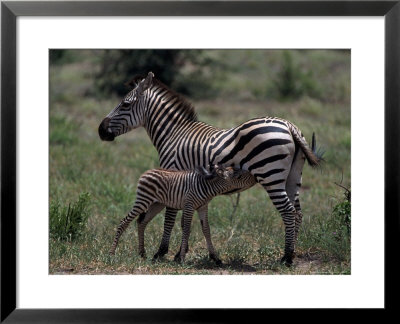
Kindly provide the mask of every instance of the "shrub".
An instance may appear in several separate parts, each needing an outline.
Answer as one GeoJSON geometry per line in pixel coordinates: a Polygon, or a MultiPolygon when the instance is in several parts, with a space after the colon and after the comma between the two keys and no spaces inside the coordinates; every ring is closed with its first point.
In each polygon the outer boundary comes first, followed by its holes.
{"type": "Polygon", "coordinates": [[[351,230],[351,190],[343,187],[345,190],[344,196],[345,196],[344,200],[335,205],[332,213],[334,217],[332,217],[336,220],[337,226],[341,229],[345,229],[350,238],[351,230]]]}
{"type": "Polygon", "coordinates": [[[350,256],[351,240],[351,197],[350,190],[343,187],[346,190],[344,199],[340,200],[333,208],[330,216],[321,228],[320,236],[321,244],[329,254],[342,261],[349,260],[350,256]]]}
{"type": "Polygon", "coordinates": [[[344,197],[338,198],[337,197],[330,213],[326,217],[317,217],[311,227],[301,227],[302,232],[299,238],[301,249],[308,250],[319,251],[324,259],[329,260],[334,259],[338,261],[350,262],[351,252],[351,190],[340,185],[345,191],[344,197]]]}
{"type": "Polygon", "coordinates": [[[213,62],[210,58],[203,56],[201,50],[138,49],[136,50],[107,50],[102,52],[99,56],[100,68],[96,76],[95,86],[97,90],[97,95],[107,96],[111,94],[122,96],[126,94],[129,89],[124,85],[136,75],[146,75],[149,71],[153,72],[158,79],[181,94],[186,95],[201,97],[209,94],[209,77],[203,71],[206,66],[210,66],[213,62]]]}
{"type": "Polygon", "coordinates": [[[50,218],[49,223],[50,237],[57,240],[64,240],[71,241],[81,235],[86,226],[89,214],[89,207],[90,197],[89,193],[82,193],[79,197],[77,202],[69,203],[68,206],[62,206],[58,201],[50,203],[50,218]]]}
{"type": "Polygon", "coordinates": [[[319,89],[313,77],[311,70],[304,72],[299,65],[294,62],[292,54],[288,51],[283,51],[283,59],[282,63],[281,68],[274,83],[276,89],[278,93],[278,97],[281,99],[297,99],[305,95],[315,98],[319,98],[319,89]]]}

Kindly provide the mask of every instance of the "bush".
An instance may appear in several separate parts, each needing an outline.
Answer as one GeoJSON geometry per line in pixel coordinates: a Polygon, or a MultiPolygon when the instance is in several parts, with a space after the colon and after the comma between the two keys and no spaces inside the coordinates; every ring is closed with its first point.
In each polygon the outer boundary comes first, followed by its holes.
{"type": "Polygon", "coordinates": [[[351,252],[351,190],[341,186],[345,191],[344,198],[337,198],[336,203],[333,205],[331,213],[325,218],[317,218],[315,224],[311,227],[302,227],[302,233],[299,237],[302,249],[309,250],[318,250],[325,259],[328,260],[334,259],[341,262],[350,262],[351,252]]]}
{"type": "Polygon", "coordinates": [[[332,213],[337,224],[336,225],[339,229],[346,230],[347,234],[350,239],[351,229],[351,193],[350,189],[344,188],[345,189],[344,200],[335,205],[332,213]]]}
{"type": "Polygon", "coordinates": [[[64,240],[71,241],[80,236],[85,228],[86,226],[89,214],[89,207],[90,197],[89,193],[82,193],[79,197],[77,202],[69,203],[68,206],[62,206],[58,201],[50,203],[50,221],[49,219],[50,227],[50,237],[57,240],[64,240]]]}
{"type": "Polygon", "coordinates": [[[305,95],[314,98],[318,98],[320,92],[316,82],[313,78],[311,69],[306,72],[302,71],[300,65],[294,62],[292,54],[288,51],[283,51],[283,59],[282,63],[281,68],[274,83],[276,89],[278,94],[278,98],[283,100],[288,99],[297,99],[305,95]]]}
{"type": "Polygon", "coordinates": [[[154,73],[158,79],[162,80],[165,84],[169,85],[173,80],[174,76],[178,71],[179,65],[178,58],[180,50],[105,50],[100,57],[101,67],[96,77],[96,85],[100,94],[107,95],[114,93],[119,96],[125,95],[128,90],[125,84],[131,80],[135,76],[140,74],[145,75],[150,71],[154,73]]]}
{"type": "Polygon", "coordinates": [[[99,58],[101,66],[96,76],[96,86],[98,94],[104,96],[115,94],[120,97],[126,94],[129,89],[124,85],[137,75],[147,75],[150,71],[154,73],[156,78],[179,93],[185,95],[195,96],[203,94],[208,88],[208,78],[203,71],[204,66],[208,66],[212,63],[211,59],[202,55],[202,50],[161,50],[142,49],[138,50],[107,50],[101,53],[99,58]]]}
{"type": "Polygon", "coordinates": [[[319,234],[320,243],[330,255],[334,256],[337,260],[345,261],[350,258],[351,240],[351,209],[350,190],[345,188],[346,189],[345,198],[341,200],[333,207],[331,215],[323,226],[321,226],[321,231],[319,234]]]}

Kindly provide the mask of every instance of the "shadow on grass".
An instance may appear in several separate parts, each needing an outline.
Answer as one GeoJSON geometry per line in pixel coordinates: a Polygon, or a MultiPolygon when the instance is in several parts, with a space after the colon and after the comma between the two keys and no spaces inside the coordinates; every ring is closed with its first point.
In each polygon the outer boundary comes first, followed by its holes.
{"type": "Polygon", "coordinates": [[[203,256],[187,262],[185,263],[194,269],[199,270],[212,270],[232,272],[236,271],[237,272],[244,272],[248,273],[255,272],[258,270],[254,267],[246,263],[242,260],[237,260],[235,259],[226,261],[222,261],[222,264],[218,265],[212,260],[207,256],[203,256]]]}

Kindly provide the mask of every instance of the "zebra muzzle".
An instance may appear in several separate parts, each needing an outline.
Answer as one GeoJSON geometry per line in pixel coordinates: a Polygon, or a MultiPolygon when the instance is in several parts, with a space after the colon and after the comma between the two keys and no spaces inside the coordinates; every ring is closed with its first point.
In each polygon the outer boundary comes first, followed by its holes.
{"type": "Polygon", "coordinates": [[[115,136],[112,132],[108,127],[110,119],[111,118],[106,117],[101,123],[99,126],[98,131],[100,139],[104,141],[113,141],[115,137],[115,136]]]}

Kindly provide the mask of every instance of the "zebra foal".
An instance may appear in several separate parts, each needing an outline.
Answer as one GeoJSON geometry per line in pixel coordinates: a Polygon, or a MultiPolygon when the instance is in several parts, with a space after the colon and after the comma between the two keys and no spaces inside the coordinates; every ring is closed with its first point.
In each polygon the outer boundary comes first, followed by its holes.
{"type": "Polygon", "coordinates": [[[230,167],[214,166],[209,173],[204,167],[198,167],[194,170],[184,171],[177,171],[161,169],[154,169],[147,171],[139,178],[137,192],[136,200],[132,209],[129,213],[120,223],[117,229],[113,243],[109,253],[113,255],[118,244],[119,238],[133,220],[138,216],[139,255],[145,256],[144,241],[144,231],[148,222],[166,206],[175,210],[183,210],[182,221],[182,228],[183,230],[181,247],[175,257],[175,261],[184,261],[185,255],[188,249],[188,242],[192,217],[195,210],[198,212],[210,257],[219,264],[221,263],[216,253],[211,240],[207,217],[207,205],[215,196],[240,188],[252,182],[255,183],[255,180],[251,173],[230,167]]]}

